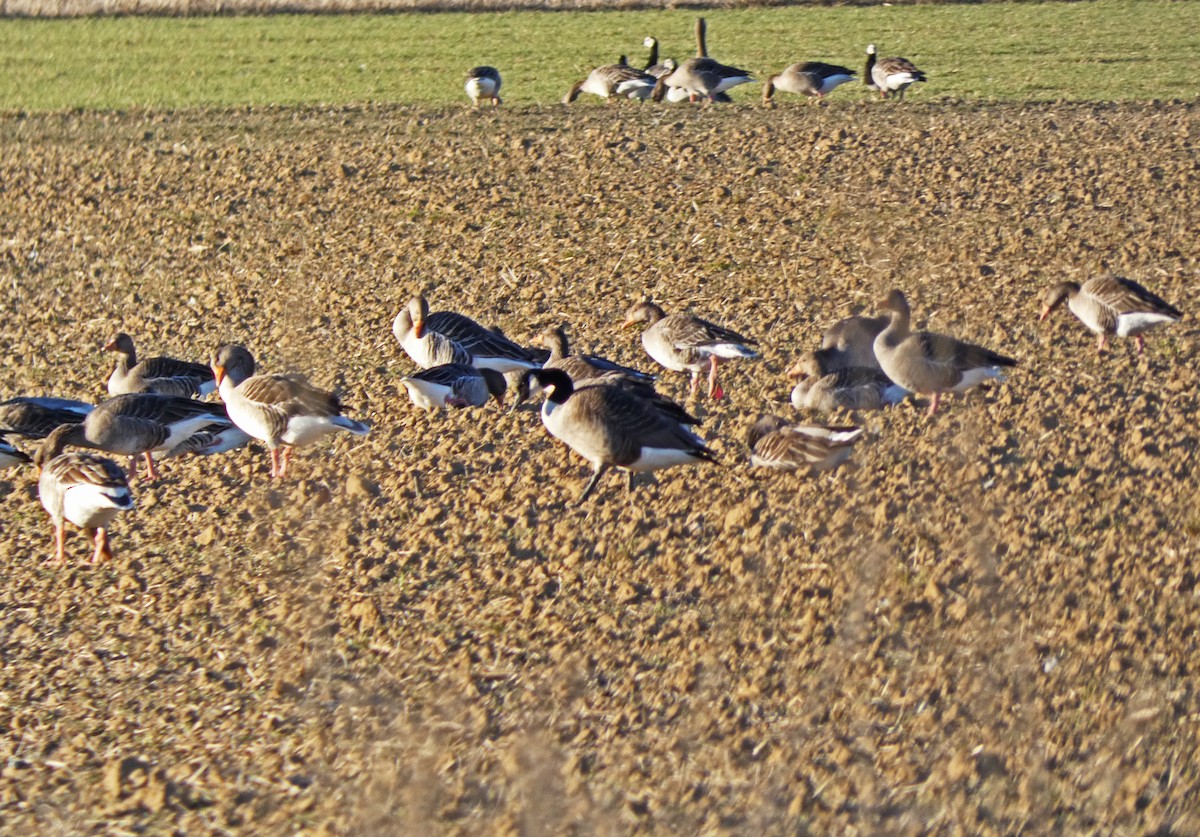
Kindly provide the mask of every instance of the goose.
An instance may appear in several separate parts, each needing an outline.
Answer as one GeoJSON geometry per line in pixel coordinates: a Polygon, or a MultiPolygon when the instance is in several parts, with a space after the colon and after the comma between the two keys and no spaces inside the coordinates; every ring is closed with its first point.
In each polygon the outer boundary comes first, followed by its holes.
{"type": "Polygon", "coordinates": [[[648,299],[634,304],[627,312],[621,328],[627,328],[644,321],[650,326],[642,332],[641,338],[644,349],[651,358],[667,369],[680,372],[691,371],[690,399],[696,395],[701,374],[707,365],[709,369],[709,398],[722,399],[725,393],[717,381],[717,370],[720,359],[757,358],[758,353],[747,347],[757,342],[730,330],[689,314],[666,315],[662,308],[648,299]]]}
{"type": "Polygon", "coordinates": [[[568,339],[563,326],[549,327],[543,332],[533,338],[532,343],[548,348],[549,354],[542,366],[546,368],[559,368],[564,370],[575,380],[590,378],[610,373],[653,388],[655,376],[595,355],[570,355],[568,339]]]}
{"type": "Polygon", "coordinates": [[[135,393],[116,396],[98,405],[79,422],[63,426],[71,429],[60,434],[62,443],[130,456],[130,474],[136,474],[136,456],[145,457],[148,469],[148,481],[160,479],[153,454],[168,454],[196,432],[229,426],[232,422],[221,405],[178,396],[159,395],[155,393],[135,393]]]}
{"type": "Polygon", "coordinates": [[[238,384],[225,372],[237,347],[227,345],[217,348],[212,357],[211,364],[220,396],[233,422],[250,436],[265,442],[271,453],[271,478],[284,478],[293,448],[307,445],[327,434],[341,430],[365,437],[370,431],[367,425],[341,415],[341,404],[335,395],[312,386],[298,376],[277,375],[254,375],[238,384]]]}
{"type": "MultiPolygon", "coordinates": [[[[799,410],[807,409],[822,412],[829,412],[838,408],[850,410],[876,410],[901,402],[907,395],[907,391],[893,383],[877,369],[865,367],[844,367],[825,374],[803,375],[793,389],[790,398],[792,405],[799,410]]],[[[796,377],[794,368],[788,377],[796,377]]]]}
{"type": "Polygon", "coordinates": [[[93,409],[93,405],[85,402],[52,397],[20,396],[0,402],[0,435],[6,434],[35,439],[43,439],[59,425],[80,422],[93,409]]]}
{"type": "Polygon", "coordinates": [[[591,71],[587,77],[573,85],[563,99],[563,104],[572,104],[582,92],[598,96],[608,101],[612,101],[613,97],[644,99],[650,98],[654,90],[656,79],[644,72],[623,63],[599,66],[591,71]]]}
{"type": "Polygon", "coordinates": [[[825,353],[826,360],[842,367],[858,367],[879,368],[873,346],[875,338],[886,328],[889,320],[885,317],[874,317],[852,316],[837,322],[824,333],[820,350],[825,353]]]}
{"type": "Polygon", "coordinates": [[[942,392],[962,392],[988,379],[1004,380],[1001,367],[1017,366],[1017,361],[980,346],[931,332],[911,332],[910,327],[910,309],[904,293],[893,289],[882,302],[880,306],[888,312],[889,324],[874,341],[874,351],[884,374],[895,383],[909,391],[933,396],[927,414],[935,415],[942,392]]]}
{"type": "MultiPolygon", "coordinates": [[[[229,419],[226,408],[223,420],[210,425],[190,436],[174,448],[161,455],[162,459],[171,458],[187,454],[206,457],[223,453],[245,446],[251,441],[251,437],[229,419]]],[[[254,358],[244,347],[234,344],[226,344],[228,348],[228,363],[225,374],[237,386],[253,374],[256,363],[254,358]]]]}
{"type": "Polygon", "coordinates": [[[112,395],[152,392],[160,394],[187,397],[198,397],[213,392],[216,386],[210,370],[205,365],[166,357],[155,357],[139,362],[132,337],[120,331],[103,346],[103,350],[117,353],[118,357],[114,370],[108,380],[108,393],[112,395]]]}
{"type": "Polygon", "coordinates": [[[1104,275],[1091,278],[1081,285],[1073,282],[1064,282],[1047,289],[1042,297],[1043,309],[1038,321],[1043,321],[1066,300],[1070,311],[1090,330],[1098,335],[1097,351],[1103,353],[1108,335],[1112,334],[1123,337],[1134,336],[1139,355],[1144,351],[1143,333],[1161,324],[1179,321],[1183,315],[1181,311],[1133,280],[1112,275],[1104,275]]]}
{"type": "Polygon", "coordinates": [[[592,492],[602,474],[610,467],[624,468],[629,474],[629,486],[631,490],[635,472],[649,472],[676,465],[716,461],[715,455],[700,438],[641,398],[619,386],[581,384],[577,387],[567,373],[560,369],[535,369],[524,373],[523,382],[536,381],[547,395],[541,413],[542,422],[550,434],[592,463],[593,474],[576,504],[582,504],[592,492]]]}
{"type": "Polygon", "coordinates": [[[28,463],[32,461],[31,457],[9,443],[2,432],[0,432],[0,468],[6,468],[28,463]]]}
{"type": "Polygon", "coordinates": [[[498,404],[503,405],[507,384],[504,375],[492,369],[479,369],[467,364],[452,363],[440,365],[401,379],[408,391],[412,403],[428,411],[448,407],[480,407],[485,405],[489,398],[495,398],[498,404]]]}
{"type": "Polygon", "coordinates": [[[751,464],[756,467],[767,467],[775,470],[790,471],[807,468],[813,473],[831,469],[847,460],[851,454],[853,445],[862,433],[862,427],[832,427],[808,424],[793,424],[776,415],[768,415],[759,419],[748,431],[746,440],[751,452],[751,464]]]}
{"type": "Polygon", "coordinates": [[[486,328],[469,317],[449,311],[430,313],[428,303],[423,294],[417,294],[397,315],[393,322],[393,334],[416,364],[426,369],[446,363],[461,363],[494,370],[503,374],[539,367],[547,356],[522,347],[507,338],[498,330],[486,328]]]}
{"type": "Polygon", "coordinates": [[[427,330],[425,319],[428,315],[428,306],[423,297],[417,297],[398,312],[393,321],[392,330],[394,336],[409,357],[423,370],[446,364],[471,364],[471,354],[459,344],[442,334],[427,330]]]}
{"type": "Polygon", "coordinates": [[[879,90],[881,98],[886,98],[892,93],[898,94],[898,98],[902,101],[906,89],[914,83],[926,81],[926,75],[907,59],[898,57],[890,57],[876,60],[876,44],[869,44],[867,48],[867,57],[864,73],[864,83],[869,87],[879,90]]]}
{"type": "Polygon", "coordinates": [[[787,67],[781,73],[770,77],[764,82],[763,93],[763,103],[767,105],[773,104],[772,96],[776,89],[786,92],[813,98],[820,101],[839,85],[853,81],[857,75],[851,70],[841,66],[818,62],[798,62],[787,67]]]}
{"type": "Polygon", "coordinates": [[[63,449],[75,432],[75,425],[65,425],[49,433],[35,454],[34,460],[40,471],[38,486],[39,499],[52,520],[55,530],[55,559],[60,565],[66,562],[64,520],[84,529],[95,539],[92,563],[113,559],[107,529],[118,513],[132,509],[134,503],[125,473],[113,460],[82,452],[63,453],[63,449]]]}
{"type": "Polygon", "coordinates": [[[660,102],[667,93],[668,89],[679,89],[684,91],[691,102],[702,98],[711,103],[719,101],[716,97],[735,86],[753,81],[752,73],[720,63],[710,58],[689,58],[679,64],[674,71],[657,79],[652,95],[653,101],[660,102]]]}
{"type": "Polygon", "coordinates": [[[669,58],[659,61],[659,44],[656,38],[648,36],[643,40],[643,45],[650,50],[649,56],[643,71],[647,74],[657,79],[676,69],[677,65],[674,60],[669,58]]]}
{"type": "Polygon", "coordinates": [[[499,72],[496,68],[489,66],[478,66],[473,68],[468,72],[465,84],[465,91],[472,103],[477,108],[481,101],[489,100],[493,106],[499,106],[502,102],[499,96],[502,80],[499,72]]]}
{"type": "MultiPolygon", "coordinates": [[[[586,386],[612,386],[620,388],[646,402],[664,416],[685,427],[698,426],[702,423],[700,419],[688,413],[684,407],[656,390],[652,383],[646,383],[632,379],[618,372],[592,373],[586,370],[582,370],[583,377],[572,376],[573,384],[577,389],[586,386]]],[[[530,397],[530,380],[523,375],[517,379],[514,389],[515,393],[514,409],[530,397]]],[[[548,366],[543,368],[557,368],[571,375],[569,366],[548,366]]]]}

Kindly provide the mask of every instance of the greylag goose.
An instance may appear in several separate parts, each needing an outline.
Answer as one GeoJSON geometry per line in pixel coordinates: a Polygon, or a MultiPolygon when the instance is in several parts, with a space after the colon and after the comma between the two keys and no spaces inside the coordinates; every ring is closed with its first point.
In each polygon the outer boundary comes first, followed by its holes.
{"type": "Polygon", "coordinates": [[[799,62],[789,66],[780,73],[770,77],[764,82],[763,93],[763,103],[769,105],[773,104],[772,96],[776,89],[790,93],[814,98],[819,101],[839,85],[853,81],[857,75],[851,70],[841,66],[818,62],[799,62]]]}
{"type": "MultiPolygon", "coordinates": [[[[850,410],[876,410],[901,402],[907,395],[907,391],[893,383],[877,369],[865,367],[845,367],[822,375],[803,375],[791,392],[790,401],[797,410],[806,409],[827,413],[838,408],[850,410]]],[[[797,377],[790,372],[788,377],[797,377]]]]}
{"type": "Polygon", "coordinates": [[[118,513],[133,509],[133,499],[125,474],[117,464],[109,459],[83,452],[62,453],[65,446],[75,434],[74,425],[65,425],[50,433],[35,454],[34,460],[40,471],[38,489],[40,501],[52,520],[55,530],[55,558],[59,564],[66,563],[64,520],[86,530],[96,545],[91,562],[96,563],[113,558],[106,529],[118,513]]]}
{"type": "Polygon", "coordinates": [[[648,386],[652,388],[656,378],[652,375],[595,355],[572,355],[569,350],[569,343],[565,331],[561,326],[548,328],[531,341],[536,345],[541,345],[549,351],[549,355],[542,365],[546,368],[556,368],[563,369],[576,381],[611,373],[648,386]]]}
{"type": "Polygon", "coordinates": [[[79,423],[93,409],[93,405],[85,402],[49,397],[30,397],[23,396],[12,398],[0,403],[0,434],[9,434],[34,439],[44,439],[49,433],[62,424],[79,423]]]}
{"type": "Polygon", "coordinates": [[[833,325],[824,333],[821,348],[825,353],[823,362],[835,364],[825,371],[831,371],[835,368],[858,367],[879,368],[873,346],[875,338],[887,327],[888,317],[873,317],[853,316],[844,319],[833,325]]]}
{"type": "Polygon", "coordinates": [[[834,468],[849,458],[853,445],[863,431],[860,427],[830,427],[818,425],[793,424],[778,416],[769,415],[762,418],[751,427],[747,435],[747,444],[751,451],[751,464],[756,467],[764,467],[791,472],[806,467],[813,473],[834,468]]]}
{"type": "Polygon", "coordinates": [[[623,63],[599,66],[592,70],[586,78],[574,84],[564,97],[563,104],[569,104],[575,101],[581,93],[590,93],[611,102],[614,97],[638,99],[648,99],[654,91],[656,79],[645,72],[623,63]]]}
{"type": "Polygon", "coordinates": [[[486,328],[469,317],[448,311],[430,313],[428,303],[423,294],[417,294],[393,321],[393,334],[416,364],[426,369],[447,363],[465,363],[480,368],[490,368],[502,374],[540,367],[546,356],[522,347],[505,337],[499,330],[486,328]]]}
{"type": "Polygon", "coordinates": [[[733,87],[753,80],[752,75],[746,71],[720,63],[709,57],[706,44],[706,23],[704,18],[698,18],[695,26],[697,55],[676,66],[671,72],[658,78],[652,97],[657,103],[665,96],[672,102],[702,98],[712,102],[731,102],[726,92],[733,87]]]}
{"type": "Polygon", "coordinates": [[[139,362],[132,338],[127,334],[122,332],[117,334],[103,346],[103,350],[117,353],[118,357],[114,370],[108,380],[108,392],[112,395],[153,392],[158,394],[188,397],[196,397],[206,395],[216,389],[211,372],[205,365],[166,357],[155,357],[139,362]]]}
{"type": "Polygon", "coordinates": [[[33,460],[29,456],[9,443],[2,432],[0,434],[0,468],[6,468],[27,463],[33,460]]]}
{"type": "Polygon", "coordinates": [[[651,358],[666,368],[674,371],[691,373],[691,385],[689,397],[694,397],[698,387],[700,374],[709,367],[709,398],[718,399],[724,398],[724,392],[717,382],[717,370],[720,359],[750,359],[758,357],[758,353],[747,347],[757,342],[728,329],[688,314],[666,315],[663,309],[648,299],[633,305],[627,312],[621,328],[627,328],[644,321],[650,326],[643,331],[641,337],[644,349],[651,358]]]}
{"type": "Polygon", "coordinates": [[[468,73],[465,84],[465,92],[477,108],[481,101],[488,100],[494,106],[499,106],[502,102],[499,96],[502,80],[499,72],[496,68],[489,66],[478,66],[471,69],[468,73]]]}
{"type": "Polygon", "coordinates": [[[980,346],[931,332],[912,332],[910,326],[910,309],[904,294],[898,290],[892,290],[880,305],[888,312],[889,324],[874,341],[874,352],[885,375],[906,390],[932,396],[928,414],[935,415],[942,392],[962,392],[988,379],[1004,379],[1000,368],[1016,366],[1017,361],[980,346]]]}
{"type": "Polygon", "coordinates": [[[537,369],[525,372],[524,380],[535,379],[547,395],[541,413],[543,423],[549,433],[565,443],[591,463],[594,472],[577,503],[585,502],[603,473],[611,466],[628,470],[630,488],[636,472],[649,472],[676,465],[716,461],[713,453],[700,438],[644,400],[621,387],[583,384],[577,388],[567,373],[559,369],[537,369]]]}
{"type": "Polygon", "coordinates": [[[1183,315],[1181,311],[1133,280],[1109,275],[1093,277],[1081,285],[1073,282],[1062,282],[1048,289],[1042,296],[1043,308],[1039,321],[1044,320],[1066,300],[1070,311],[1090,330],[1098,335],[1098,351],[1103,353],[1108,335],[1112,334],[1123,337],[1134,336],[1139,354],[1144,350],[1143,333],[1161,324],[1178,321],[1183,315]]]}
{"type": "Polygon", "coordinates": [[[492,397],[502,406],[507,386],[505,376],[492,369],[480,369],[467,364],[452,363],[434,367],[401,379],[408,391],[412,403],[428,411],[449,407],[482,407],[492,397]]]}
{"type": "Polygon", "coordinates": [[[271,455],[271,477],[285,477],[292,448],[305,446],[332,432],[346,431],[356,435],[367,435],[370,429],[367,425],[341,415],[341,404],[335,395],[312,386],[299,377],[282,375],[253,375],[237,385],[225,372],[236,346],[220,346],[212,358],[212,367],[220,395],[233,422],[250,436],[266,443],[271,455]]]}
{"type": "Polygon", "coordinates": [[[876,60],[876,44],[869,44],[867,48],[867,58],[864,73],[864,82],[867,86],[879,90],[882,99],[895,92],[901,101],[908,87],[917,82],[924,82],[926,78],[925,74],[919,70],[908,59],[897,57],[890,57],[876,60]]]}
{"type": "Polygon", "coordinates": [[[62,443],[130,456],[130,471],[135,474],[136,456],[144,456],[148,467],[148,481],[160,478],[152,454],[168,454],[198,431],[228,427],[232,423],[223,406],[182,397],[160,395],[153,393],[136,393],[116,396],[98,405],[80,422],[63,426],[70,429],[59,435],[62,443]]]}

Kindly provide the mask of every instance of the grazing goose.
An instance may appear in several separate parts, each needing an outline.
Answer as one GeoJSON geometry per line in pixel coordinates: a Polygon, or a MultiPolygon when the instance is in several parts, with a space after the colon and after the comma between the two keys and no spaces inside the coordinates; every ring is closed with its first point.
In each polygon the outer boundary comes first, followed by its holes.
{"type": "Polygon", "coordinates": [[[484,100],[489,100],[493,106],[499,106],[502,102],[499,96],[502,80],[499,72],[496,68],[489,66],[478,66],[471,69],[468,73],[465,84],[465,91],[475,108],[484,100]]]}
{"type": "Polygon", "coordinates": [[[843,319],[829,328],[823,336],[821,348],[828,360],[843,367],[865,367],[878,369],[879,365],[874,353],[874,340],[888,324],[888,317],[871,317],[854,316],[843,319]]]}
{"type": "Polygon", "coordinates": [[[571,104],[582,93],[587,93],[601,97],[607,102],[616,97],[643,99],[649,99],[654,90],[656,79],[644,72],[623,63],[599,66],[592,70],[586,78],[574,84],[564,97],[563,104],[571,104]]]}
{"type": "Polygon", "coordinates": [[[898,57],[890,57],[876,60],[876,44],[869,44],[867,48],[867,59],[864,72],[864,83],[869,87],[879,90],[882,98],[887,98],[892,92],[897,94],[901,101],[906,90],[913,83],[926,81],[925,74],[916,68],[909,60],[898,57]]]}
{"type": "Polygon", "coordinates": [[[465,363],[480,368],[490,368],[502,374],[540,367],[546,356],[524,348],[505,337],[499,330],[486,328],[467,316],[447,311],[430,313],[428,303],[423,294],[417,294],[393,321],[393,333],[414,362],[426,369],[447,363],[465,363]]]}
{"type": "Polygon", "coordinates": [[[8,434],[35,439],[43,439],[60,425],[80,422],[93,409],[93,405],[85,402],[49,397],[22,397],[12,398],[0,403],[0,434],[8,434]]]}
{"type": "Polygon", "coordinates": [[[888,312],[889,324],[874,341],[874,352],[885,375],[906,390],[932,396],[928,414],[935,414],[942,392],[962,392],[988,379],[1004,380],[1000,367],[1016,366],[1017,361],[980,346],[935,333],[910,331],[910,308],[902,292],[893,289],[880,305],[888,312]]]}
{"type": "Polygon", "coordinates": [[[845,67],[818,62],[799,62],[789,66],[780,73],[770,77],[764,82],[763,95],[763,103],[767,105],[773,104],[772,96],[776,89],[821,100],[839,85],[853,81],[857,77],[853,71],[845,67]]]}
{"type": "Polygon", "coordinates": [[[38,488],[40,501],[50,516],[55,529],[55,558],[59,564],[66,563],[64,519],[85,530],[95,542],[92,564],[113,559],[106,529],[118,513],[133,509],[133,500],[125,474],[113,460],[82,452],[62,453],[65,446],[75,434],[75,425],[64,425],[49,434],[36,453],[34,460],[40,471],[38,488]]]}
{"type": "Polygon", "coordinates": [[[710,58],[689,58],[678,65],[674,71],[657,79],[652,95],[653,101],[660,102],[670,88],[683,90],[690,101],[705,99],[711,103],[719,101],[716,97],[735,86],[753,81],[752,75],[746,71],[720,63],[710,58]]]}
{"type": "Polygon", "coordinates": [[[791,472],[806,467],[813,473],[834,468],[849,458],[853,445],[862,432],[862,427],[829,427],[818,425],[792,424],[779,416],[768,415],[756,422],[747,433],[747,444],[751,451],[751,464],[756,467],[764,467],[791,472]]]}
{"type": "Polygon", "coordinates": [[[210,370],[204,365],[167,357],[156,357],[138,362],[133,340],[128,334],[122,332],[117,334],[103,346],[103,350],[118,353],[118,358],[114,370],[108,380],[108,390],[111,395],[154,392],[158,394],[188,397],[199,397],[214,391],[216,386],[210,370]]]}
{"type": "Polygon", "coordinates": [[[666,368],[678,372],[691,371],[690,398],[695,396],[699,383],[699,377],[705,367],[709,368],[709,398],[722,399],[725,393],[717,381],[717,370],[720,359],[756,358],[759,354],[746,346],[756,342],[737,333],[692,315],[682,314],[666,315],[662,308],[647,299],[634,305],[627,311],[622,328],[627,328],[641,322],[649,323],[641,337],[644,349],[651,358],[666,368]]]}
{"type": "Polygon", "coordinates": [[[332,432],[343,430],[358,435],[368,435],[369,426],[341,415],[339,399],[331,393],[315,388],[299,377],[282,375],[253,375],[237,385],[225,372],[236,346],[220,346],[212,356],[212,367],[220,395],[233,422],[250,436],[266,443],[271,455],[271,477],[285,477],[292,448],[307,445],[332,432]]]}
{"type": "Polygon", "coordinates": [[[0,434],[0,468],[6,468],[27,463],[33,460],[29,456],[9,443],[2,432],[0,434]]]}
{"type": "Polygon", "coordinates": [[[467,364],[452,363],[440,365],[401,379],[409,393],[412,403],[428,411],[448,407],[480,407],[485,405],[490,397],[502,405],[507,387],[505,376],[492,369],[480,369],[467,364]]]}
{"type": "Polygon", "coordinates": [[[595,355],[570,355],[569,344],[564,328],[559,326],[549,328],[533,338],[534,344],[542,346],[549,350],[549,355],[543,364],[544,368],[555,368],[564,369],[575,381],[611,373],[648,386],[652,389],[655,376],[595,355]]]}
{"type": "Polygon", "coordinates": [[[839,408],[850,410],[876,410],[902,401],[907,395],[907,391],[894,384],[876,369],[865,367],[843,367],[825,374],[795,374],[797,370],[794,366],[788,376],[801,378],[793,388],[790,399],[796,410],[807,409],[826,412],[839,408]]]}
{"type": "Polygon", "coordinates": [[[1170,322],[1176,322],[1183,316],[1182,312],[1135,281],[1110,275],[1091,278],[1082,285],[1071,282],[1062,282],[1048,289],[1042,296],[1043,308],[1039,321],[1044,320],[1065,301],[1073,314],[1098,336],[1098,351],[1103,352],[1109,334],[1134,337],[1139,355],[1144,351],[1143,333],[1156,326],[1170,322]]]}
{"type": "Polygon", "coordinates": [[[559,369],[537,369],[526,372],[523,381],[536,380],[547,396],[540,415],[548,433],[565,443],[592,464],[593,474],[577,503],[585,502],[605,470],[614,466],[628,471],[630,489],[636,472],[650,472],[675,465],[717,460],[700,438],[644,400],[621,387],[579,383],[578,389],[567,373],[559,369]]]}
{"type": "Polygon", "coordinates": [[[81,446],[129,456],[131,474],[136,475],[136,456],[143,455],[148,467],[148,481],[160,478],[152,454],[168,454],[197,432],[230,426],[231,422],[222,405],[176,396],[168,396],[151,393],[137,393],[116,396],[98,405],[80,422],[63,426],[70,429],[59,435],[63,444],[81,446]]]}

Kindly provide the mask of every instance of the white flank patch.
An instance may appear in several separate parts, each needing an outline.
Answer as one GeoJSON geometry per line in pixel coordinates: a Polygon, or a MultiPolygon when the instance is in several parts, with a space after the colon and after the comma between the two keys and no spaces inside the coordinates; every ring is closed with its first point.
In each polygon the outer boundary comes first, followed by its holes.
{"type": "Polygon", "coordinates": [[[306,445],[337,429],[332,420],[326,417],[300,416],[289,420],[285,431],[280,438],[281,443],[297,447],[306,445]]]}
{"type": "Polygon", "coordinates": [[[640,472],[648,472],[677,465],[688,464],[694,464],[699,460],[689,452],[674,448],[655,448],[643,447],[639,458],[626,468],[631,471],[640,472]]]}
{"type": "Polygon", "coordinates": [[[748,76],[735,76],[727,78],[721,80],[713,91],[715,93],[721,93],[741,84],[748,83],[754,80],[748,76]]]}
{"type": "Polygon", "coordinates": [[[468,96],[474,100],[493,97],[496,92],[496,87],[493,79],[483,78],[471,78],[466,83],[466,91],[468,96]]]}
{"type": "Polygon", "coordinates": [[[213,424],[224,424],[224,419],[209,414],[205,414],[170,425],[170,434],[163,444],[153,449],[154,453],[168,452],[198,431],[213,424]]]}
{"type": "Polygon", "coordinates": [[[850,82],[854,80],[853,76],[842,74],[837,74],[826,78],[821,84],[820,87],[822,94],[827,94],[838,86],[842,84],[850,82]]]}
{"type": "Polygon", "coordinates": [[[444,407],[446,397],[451,394],[451,387],[422,380],[405,377],[402,381],[408,390],[412,403],[421,408],[428,410],[438,409],[444,407]]]}
{"type": "Polygon", "coordinates": [[[969,370],[964,373],[961,381],[954,387],[952,391],[957,392],[962,392],[975,386],[987,380],[992,379],[1000,381],[1004,381],[1004,375],[999,369],[992,367],[984,367],[969,370]]]}
{"type": "Polygon", "coordinates": [[[910,85],[916,81],[915,76],[911,73],[906,72],[890,74],[886,77],[886,86],[891,90],[896,90],[904,86],[910,85]]]}
{"type": "Polygon", "coordinates": [[[1168,322],[1175,322],[1176,318],[1170,315],[1142,312],[1123,314],[1118,317],[1117,322],[1116,334],[1123,337],[1137,335],[1157,325],[1168,322]]]}
{"type": "Polygon", "coordinates": [[[701,349],[707,353],[724,359],[753,358],[758,357],[758,353],[741,344],[731,343],[720,343],[701,349]]]}
{"type": "Polygon", "coordinates": [[[473,356],[471,363],[476,369],[491,369],[503,374],[533,369],[541,368],[537,362],[503,357],[473,356]]]}
{"type": "Polygon", "coordinates": [[[686,88],[678,87],[669,87],[667,92],[666,97],[669,102],[676,103],[688,101],[691,94],[686,88]]]}

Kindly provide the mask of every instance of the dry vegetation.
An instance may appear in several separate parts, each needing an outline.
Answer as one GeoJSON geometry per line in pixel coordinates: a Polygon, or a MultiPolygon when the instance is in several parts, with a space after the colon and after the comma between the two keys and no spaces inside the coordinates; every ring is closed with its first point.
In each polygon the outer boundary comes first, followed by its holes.
{"type": "Polygon", "coordinates": [[[161,484],[136,487],[138,509],[115,526],[113,566],[46,567],[51,533],[28,472],[5,472],[0,604],[0,819],[12,833],[96,832],[571,833],[1195,833],[1199,830],[1195,458],[1198,342],[1192,320],[1154,335],[1142,359],[1122,340],[1102,359],[1082,326],[1064,315],[1038,327],[1036,297],[1047,283],[1109,267],[1141,279],[1194,316],[1197,305],[1197,106],[871,106],[688,110],[634,108],[419,112],[400,108],[46,116],[0,122],[0,268],[7,304],[1,392],[99,398],[109,359],[97,347],[120,325],[150,350],[202,357],[218,341],[243,340],[269,370],[299,369],[343,391],[351,413],[374,423],[372,436],[304,450],[288,483],[270,484],[262,449],[164,464],[161,484]],[[396,379],[412,368],[389,334],[390,317],[416,288],[524,339],[549,323],[568,322],[577,344],[645,365],[634,334],[614,330],[627,303],[647,290],[671,309],[690,307],[763,339],[764,359],[729,370],[727,403],[698,405],[724,466],[670,470],[629,497],[612,476],[587,508],[572,508],[587,469],[545,436],[532,409],[425,416],[410,405],[396,379]],[[906,407],[871,417],[854,465],[817,480],[749,472],[739,440],[750,420],[787,398],[783,369],[835,319],[865,308],[892,285],[907,290],[919,321],[1022,358],[1009,383],[948,404],[933,421],[906,407]]]}

